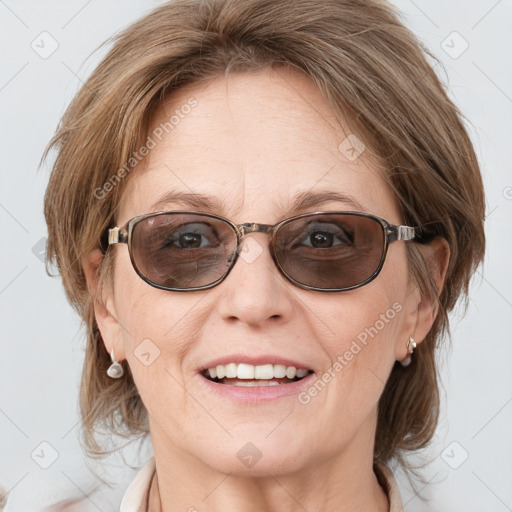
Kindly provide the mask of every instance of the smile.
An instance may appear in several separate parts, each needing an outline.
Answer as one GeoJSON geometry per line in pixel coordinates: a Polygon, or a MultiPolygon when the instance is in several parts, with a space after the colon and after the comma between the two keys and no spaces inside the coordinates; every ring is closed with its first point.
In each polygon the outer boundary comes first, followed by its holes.
{"type": "Polygon", "coordinates": [[[235,386],[251,387],[260,386],[275,386],[297,382],[313,372],[313,370],[280,364],[272,364],[254,365],[243,363],[234,363],[220,364],[205,370],[200,374],[207,379],[213,382],[235,386]]]}

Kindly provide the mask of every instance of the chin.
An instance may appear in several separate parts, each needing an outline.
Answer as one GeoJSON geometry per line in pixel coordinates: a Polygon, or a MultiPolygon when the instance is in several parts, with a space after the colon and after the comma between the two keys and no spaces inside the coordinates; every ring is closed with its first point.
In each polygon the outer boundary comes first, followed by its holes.
{"type": "Polygon", "coordinates": [[[284,429],[278,436],[275,431],[268,436],[275,424],[270,428],[261,428],[256,432],[252,429],[248,429],[243,433],[239,431],[232,437],[206,447],[198,457],[204,464],[217,471],[234,476],[247,477],[263,477],[284,475],[299,471],[312,463],[304,451],[304,446],[308,446],[307,441],[301,442],[288,431],[284,429]]]}

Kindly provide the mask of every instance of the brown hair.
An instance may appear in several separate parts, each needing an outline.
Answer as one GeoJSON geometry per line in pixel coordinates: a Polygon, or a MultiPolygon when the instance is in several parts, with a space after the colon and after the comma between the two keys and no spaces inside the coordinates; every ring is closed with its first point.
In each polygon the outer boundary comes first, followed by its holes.
{"type": "MultiPolygon", "coordinates": [[[[95,434],[101,425],[111,432],[127,437],[148,434],[147,414],[127,365],[123,379],[112,380],[105,374],[110,362],[94,318],[93,298],[89,295],[81,258],[101,245],[106,228],[115,225],[114,216],[130,173],[126,164],[147,141],[149,122],[162,99],[184,84],[206,81],[219,74],[289,66],[309,76],[324,95],[340,122],[348,126],[367,145],[366,155],[378,164],[393,190],[406,225],[422,226],[426,241],[438,235],[448,240],[451,255],[444,287],[438,299],[438,315],[428,336],[418,347],[408,368],[396,363],[380,399],[374,458],[385,463],[395,457],[404,468],[412,469],[404,457],[406,452],[426,446],[434,434],[439,414],[439,395],[435,353],[444,334],[449,334],[448,312],[453,309],[460,295],[467,299],[469,281],[483,258],[485,243],[483,227],[485,205],[482,181],[475,152],[462,121],[463,116],[450,99],[427,59],[440,63],[404,25],[394,7],[379,0],[175,0],[156,9],[114,37],[113,46],[70,104],[44,156],[53,148],[57,153],[45,199],[45,213],[49,233],[47,251],[48,262],[57,264],[69,300],[82,317],[88,334],[80,397],[84,440],[89,457],[109,454],[96,441],[95,434]]],[[[427,296],[437,301],[437,291],[426,264],[415,244],[407,244],[410,273],[427,296]]],[[[100,283],[111,282],[113,263],[111,251],[107,251],[99,270],[100,283]]]]}

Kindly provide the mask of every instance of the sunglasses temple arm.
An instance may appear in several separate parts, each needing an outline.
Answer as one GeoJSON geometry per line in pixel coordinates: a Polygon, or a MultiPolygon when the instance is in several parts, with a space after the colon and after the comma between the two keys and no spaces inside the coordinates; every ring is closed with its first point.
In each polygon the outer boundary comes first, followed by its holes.
{"type": "Polygon", "coordinates": [[[406,241],[410,240],[414,240],[417,234],[417,228],[412,227],[408,226],[401,225],[397,226],[390,226],[387,230],[389,243],[396,240],[402,240],[406,241]]]}
{"type": "Polygon", "coordinates": [[[118,227],[113,227],[115,228],[110,228],[108,231],[108,244],[110,245],[120,243],[127,243],[128,236],[126,230],[122,229],[118,227]]]}

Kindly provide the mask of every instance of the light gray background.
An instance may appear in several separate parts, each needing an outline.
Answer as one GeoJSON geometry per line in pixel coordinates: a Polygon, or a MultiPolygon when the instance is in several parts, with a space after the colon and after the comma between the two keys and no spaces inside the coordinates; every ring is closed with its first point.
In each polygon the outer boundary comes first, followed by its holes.
{"type": "MultiPolygon", "coordinates": [[[[39,159],[67,104],[99,60],[104,49],[85,60],[102,41],[162,2],[77,0],[47,2],[0,0],[0,98],[1,120],[0,134],[1,176],[0,201],[1,241],[0,306],[1,324],[0,381],[0,485],[10,492],[8,512],[32,510],[67,495],[87,492],[94,483],[77,441],[77,396],[85,340],[77,317],[66,301],[59,278],[49,278],[40,259],[41,240],[47,235],[41,206],[50,166],[37,170],[39,159]],[[49,51],[53,43],[44,30],[59,44],[54,54],[40,56],[30,45],[39,45],[39,52],[49,51]],[[36,463],[50,463],[53,449],[59,456],[47,470],[36,463]]],[[[468,126],[482,165],[487,195],[487,254],[485,264],[472,284],[470,305],[465,319],[452,314],[453,353],[441,353],[443,413],[433,446],[420,455],[431,462],[422,473],[430,482],[421,493],[432,501],[426,505],[414,494],[400,471],[397,475],[406,511],[499,512],[512,511],[512,347],[511,340],[512,286],[510,259],[512,248],[512,175],[510,171],[512,100],[512,2],[508,0],[455,1],[427,0],[394,0],[405,16],[406,23],[444,63],[447,74],[436,68],[455,102],[472,123],[468,126]]],[[[115,511],[123,491],[135,473],[118,454],[110,459],[103,474],[119,483],[111,489],[104,488],[89,497],[87,510],[115,511]]],[[[133,466],[144,462],[151,449],[147,444],[140,461],[131,446],[123,452],[133,466]]]]}

